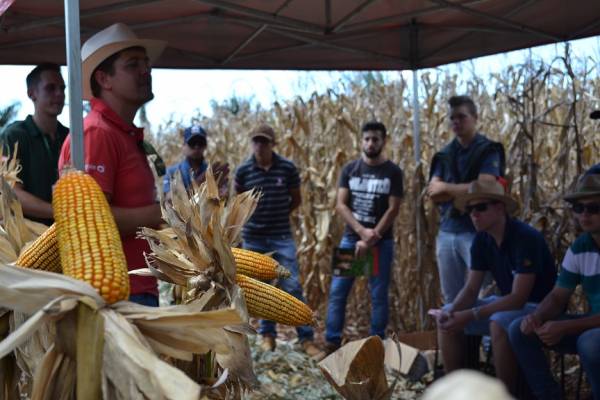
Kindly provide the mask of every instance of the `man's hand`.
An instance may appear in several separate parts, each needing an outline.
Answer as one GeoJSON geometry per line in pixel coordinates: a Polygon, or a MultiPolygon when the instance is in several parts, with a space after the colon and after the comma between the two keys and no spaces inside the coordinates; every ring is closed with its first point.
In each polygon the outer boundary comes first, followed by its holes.
{"type": "Polygon", "coordinates": [[[524,317],[521,323],[520,328],[522,333],[528,335],[532,334],[537,329],[542,325],[542,323],[538,316],[534,313],[531,313],[524,317]]]}
{"type": "Polygon", "coordinates": [[[534,331],[543,343],[548,346],[552,346],[556,344],[561,340],[565,333],[562,321],[547,321],[534,331]]]}
{"type": "Polygon", "coordinates": [[[372,246],[378,242],[381,238],[381,237],[377,231],[373,229],[369,228],[363,228],[358,232],[361,238],[368,246],[372,246]]]}
{"type": "Polygon", "coordinates": [[[453,200],[453,196],[447,192],[447,183],[439,180],[432,180],[429,184],[427,188],[427,193],[431,199],[435,203],[441,203],[453,200]]]}
{"type": "Polygon", "coordinates": [[[365,241],[361,240],[356,243],[355,248],[355,257],[357,258],[361,258],[365,256],[366,256],[370,246],[365,242],[365,241]]]}
{"type": "MultiPolygon", "coordinates": [[[[228,178],[230,171],[229,164],[225,163],[215,162],[211,166],[217,185],[219,189],[219,197],[226,197],[228,193],[228,188],[229,182],[228,178]]],[[[197,184],[202,184],[206,179],[206,172],[203,172],[194,178],[197,184]]]]}
{"type": "MultiPolygon", "coordinates": [[[[447,319],[439,324],[442,331],[450,333],[455,333],[463,331],[466,325],[472,320],[473,316],[471,310],[467,310],[459,311],[451,313],[447,319]]],[[[442,318],[440,316],[440,321],[442,318]]]]}

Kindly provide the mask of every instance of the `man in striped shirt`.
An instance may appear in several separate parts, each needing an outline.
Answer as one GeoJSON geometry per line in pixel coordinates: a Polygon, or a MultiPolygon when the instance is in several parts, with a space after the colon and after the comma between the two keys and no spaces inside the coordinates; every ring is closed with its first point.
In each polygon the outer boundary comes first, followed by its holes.
{"type": "Polygon", "coordinates": [[[562,352],[578,354],[596,400],[600,399],[600,174],[591,174],[584,177],[578,184],[574,192],[565,196],[565,200],[571,203],[573,212],[584,233],[576,239],[566,253],[558,279],[554,288],[539,305],[534,312],[525,317],[512,322],[509,329],[510,341],[532,392],[540,399],[561,399],[560,387],[553,377],[543,350],[544,345],[562,352]],[[577,285],[581,285],[589,304],[589,312],[582,315],[569,315],[563,313],[577,285]]]}
{"type": "MultiPolygon", "coordinates": [[[[243,228],[242,235],[244,248],[262,253],[273,252],[273,258],[291,272],[290,277],[281,281],[279,287],[304,302],[302,289],[298,278],[299,274],[296,256],[296,247],[291,231],[289,217],[291,212],[299,206],[301,202],[299,174],[294,164],[273,151],[275,143],[275,132],[269,125],[261,124],[250,133],[253,155],[238,167],[235,176],[235,189],[238,194],[253,189],[261,190],[262,194],[255,212],[243,228]]],[[[298,338],[304,351],[311,357],[319,358],[323,353],[313,343],[314,333],[310,326],[297,327],[298,338]]],[[[275,350],[276,327],[273,321],[260,320],[259,332],[262,336],[262,346],[264,350],[275,350]]]]}

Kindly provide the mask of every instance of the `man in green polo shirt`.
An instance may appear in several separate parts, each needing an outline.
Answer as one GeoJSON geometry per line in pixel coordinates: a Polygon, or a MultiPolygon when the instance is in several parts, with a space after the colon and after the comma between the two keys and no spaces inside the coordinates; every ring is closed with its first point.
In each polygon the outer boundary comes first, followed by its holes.
{"type": "Polygon", "coordinates": [[[18,175],[22,182],[15,185],[15,192],[22,205],[24,215],[28,218],[49,225],[53,222],[52,197],[52,187],[58,178],[58,159],[62,145],[68,133],[68,129],[58,122],[58,118],[64,106],[65,98],[65,84],[60,72],[60,67],[55,64],[46,63],[37,66],[29,73],[26,79],[28,96],[34,104],[34,114],[28,116],[25,120],[15,122],[5,128],[0,138],[5,147],[5,151],[12,157],[16,156],[22,168],[18,175]],[[19,150],[13,155],[16,142],[19,150]]]}

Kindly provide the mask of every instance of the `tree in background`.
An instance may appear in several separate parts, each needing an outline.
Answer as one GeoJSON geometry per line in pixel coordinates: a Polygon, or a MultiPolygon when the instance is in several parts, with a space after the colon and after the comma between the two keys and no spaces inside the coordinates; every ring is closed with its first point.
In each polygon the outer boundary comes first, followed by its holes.
{"type": "Polygon", "coordinates": [[[20,106],[20,102],[15,102],[6,107],[7,108],[0,109],[0,131],[7,125],[15,119],[19,110],[20,106]]]}

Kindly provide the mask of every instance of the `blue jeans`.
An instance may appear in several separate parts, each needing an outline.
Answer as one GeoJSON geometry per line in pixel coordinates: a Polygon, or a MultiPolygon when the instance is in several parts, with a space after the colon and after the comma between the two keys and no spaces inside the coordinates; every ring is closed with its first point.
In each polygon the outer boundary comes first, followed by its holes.
{"type": "MultiPolygon", "coordinates": [[[[244,238],[243,244],[243,248],[261,253],[275,252],[272,256],[277,262],[289,270],[291,274],[289,278],[279,280],[278,287],[300,300],[305,302],[299,280],[299,269],[296,256],[296,246],[294,240],[291,236],[279,236],[277,237],[260,237],[244,238]]],[[[258,332],[263,335],[269,335],[276,336],[276,326],[275,322],[266,320],[260,320],[258,332]]],[[[312,340],[314,336],[313,329],[309,326],[300,326],[296,328],[299,341],[312,340]]]]}
{"type": "Polygon", "coordinates": [[[442,293],[445,304],[452,303],[465,284],[466,278],[471,262],[471,255],[470,251],[472,242],[475,236],[475,232],[466,232],[456,233],[441,231],[440,229],[436,241],[436,254],[442,293]]]}
{"type": "MultiPolygon", "coordinates": [[[[379,252],[379,271],[377,275],[369,278],[369,286],[372,306],[370,335],[377,335],[384,338],[389,316],[388,301],[388,292],[393,254],[393,239],[380,240],[376,246],[379,252]]],[[[330,287],[327,311],[326,328],[326,341],[332,343],[340,345],[343,331],[347,298],[354,281],[354,277],[349,277],[333,276],[330,287]]],[[[345,236],[344,235],[339,246],[341,248],[350,248],[354,249],[356,241],[345,236]]]]}
{"type": "MultiPolygon", "coordinates": [[[[494,321],[508,333],[509,327],[513,320],[524,316],[534,311],[537,307],[537,303],[528,302],[521,309],[513,310],[499,311],[484,319],[474,320],[467,324],[464,329],[464,333],[468,335],[490,336],[490,322],[494,321]]],[[[501,299],[501,296],[492,295],[481,299],[477,299],[475,303],[472,307],[481,307],[492,303],[501,299]]],[[[447,304],[442,308],[447,311],[451,308],[451,304],[447,304]]]]}
{"type": "MultiPolygon", "coordinates": [[[[509,336],[511,344],[522,370],[533,393],[539,399],[552,400],[561,398],[561,391],[551,372],[548,361],[543,350],[544,345],[535,334],[527,335],[522,333],[520,328],[522,317],[512,322],[509,329],[509,336]]],[[[594,328],[577,335],[565,335],[558,344],[551,348],[562,353],[579,354],[581,364],[591,385],[595,400],[600,400],[600,328],[594,328]]],[[[583,316],[563,315],[559,319],[575,319],[583,316]]]]}
{"type": "Polygon", "coordinates": [[[134,294],[129,296],[129,301],[139,304],[147,306],[157,307],[159,306],[159,302],[158,297],[152,294],[146,293],[143,293],[139,294],[134,294]]]}

